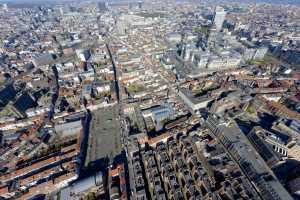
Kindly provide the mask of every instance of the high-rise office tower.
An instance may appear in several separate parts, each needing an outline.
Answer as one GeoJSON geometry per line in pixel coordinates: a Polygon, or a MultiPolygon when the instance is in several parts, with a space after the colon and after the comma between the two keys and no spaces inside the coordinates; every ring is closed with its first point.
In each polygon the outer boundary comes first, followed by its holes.
{"type": "Polygon", "coordinates": [[[103,1],[99,2],[98,3],[98,8],[100,12],[104,12],[108,11],[108,3],[103,1]]]}
{"type": "Polygon", "coordinates": [[[141,9],[142,9],[143,5],[143,3],[144,2],[140,1],[138,3],[138,8],[141,9]]]}
{"type": "Polygon", "coordinates": [[[63,7],[59,7],[59,11],[60,15],[64,15],[64,11],[63,7]]]}
{"type": "Polygon", "coordinates": [[[126,24],[124,20],[119,18],[120,19],[116,20],[115,25],[116,23],[116,31],[118,35],[125,35],[126,33],[126,24]]]}
{"type": "Polygon", "coordinates": [[[226,15],[226,13],[222,7],[218,6],[217,6],[215,10],[214,21],[214,25],[217,31],[220,31],[222,29],[223,23],[225,19],[226,15]]]}
{"type": "Polygon", "coordinates": [[[2,7],[3,11],[8,11],[8,7],[7,4],[3,4],[2,7]]]}

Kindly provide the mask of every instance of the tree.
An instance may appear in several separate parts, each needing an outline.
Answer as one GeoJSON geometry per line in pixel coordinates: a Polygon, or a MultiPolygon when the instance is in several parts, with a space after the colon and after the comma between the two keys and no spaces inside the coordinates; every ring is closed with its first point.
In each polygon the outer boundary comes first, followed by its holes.
{"type": "Polygon", "coordinates": [[[87,196],[87,200],[96,200],[97,198],[96,199],[96,194],[93,192],[89,192],[87,196]]]}

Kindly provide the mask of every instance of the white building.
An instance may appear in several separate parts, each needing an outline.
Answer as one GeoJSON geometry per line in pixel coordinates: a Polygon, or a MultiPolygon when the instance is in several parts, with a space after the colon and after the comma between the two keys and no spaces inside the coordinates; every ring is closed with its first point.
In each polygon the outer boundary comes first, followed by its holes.
{"type": "Polygon", "coordinates": [[[87,49],[76,49],[76,54],[77,56],[80,60],[85,62],[89,59],[91,55],[89,50],[87,49]]]}
{"type": "Polygon", "coordinates": [[[124,35],[126,34],[126,30],[127,26],[124,20],[120,18],[116,21],[116,33],[119,35],[124,35]]]}
{"type": "Polygon", "coordinates": [[[212,100],[211,98],[207,97],[194,97],[191,91],[188,90],[184,88],[181,88],[178,93],[181,98],[184,102],[191,110],[195,112],[196,111],[207,107],[208,105],[212,100]]]}
{"type": "Polygon", "coordinates": [[[6,12],[8,11],[8,7],[7,4],[3,4],[2,7],[3,11],[7,11],[6,12]]]}
{"type": "Polygon", "coordinates": [[[259,60],[263,59],[267,52],[268,52],[268,48],[266,47],[262,47],[257,49],[255,54],[253,58],[253,59],[258,60],[259,60]]]}
{"type": "Polygon", "coordinates": [[[218,6],[217,6],[215,10],[214,20],[214,24],[216,28],[217,31],[220,31],[222,29],[223,23],[225,19],[226,15],[226,13],[222,7],[218,6]]]}
{"type": "Polygon", "coordinates": [[[217,55],[203,55],[195,56],[195,59],[194,64],[196,64],[199,69],[205,69],[215,71],[230,69],[238,67],[242,59],[240,58],[242,57],[236,54],[230,53],[228,54],[219,56],[217,55]]]}

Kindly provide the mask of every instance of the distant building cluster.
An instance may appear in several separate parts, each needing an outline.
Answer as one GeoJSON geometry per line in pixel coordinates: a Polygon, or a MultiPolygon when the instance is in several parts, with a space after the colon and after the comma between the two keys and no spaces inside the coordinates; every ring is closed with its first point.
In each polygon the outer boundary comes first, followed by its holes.
{"type": "Polygon", "coordinates": [[[0,5],[0,199],[32,199],[76,200],[89,199],[150,200],[154,199],[187,200],[201,199],[206,200],[287,200],[300,198],[300,55],[300,7],[283,2],[279,4],[256,3],[242,4],[206,1],[145,0],[141,1],[111,1],[101,0],[96,2],[84,1],[64,1],[45,4],[37,1],[11,2],[0,5]]]}

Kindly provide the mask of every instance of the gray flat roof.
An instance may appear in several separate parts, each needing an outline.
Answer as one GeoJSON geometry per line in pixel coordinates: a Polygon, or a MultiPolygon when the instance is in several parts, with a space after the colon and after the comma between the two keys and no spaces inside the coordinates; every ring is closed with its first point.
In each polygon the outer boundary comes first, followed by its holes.
{"type": "Polygon", "coordinates": [[[204,95],[197,97],[193,95],[195,94],[191,93],[193,92],[185,88],[180,88],[179,90],[194,104],[200,103],[206,101],[211,100],[211,97],[207,95],[204,95]]]}
{"type": "Polygon", "coordinates": [[[220,123],[222,124],[218,124],[218,126],[222,131],[223,135],[227,137],[234,146],[240,157],[250,164],[255,170],[258,174],[268,174],[272,175],[275,179],[270,179],[266,181],[276,192],[283,199],[290,199],[290,195],[276,178],[276,177],[271,170],[267,165],[262,158],[250,143],[246,136],[240,130],[235,123],[230,123],[229,125],[225,125],[225,123],[220,123]]]}
{"type": "Polygon", "coordinates": [[[117,106],[111,106],[94,111],[92,115],[92,121],[91,121],[89,137],[88,142],[88,148],[87,152],[86,165],[90,162],[103,158],[110,155],[115,156],[119,154],[121,150],[121,143],[120,124],[118,117],[117,106]]]}

